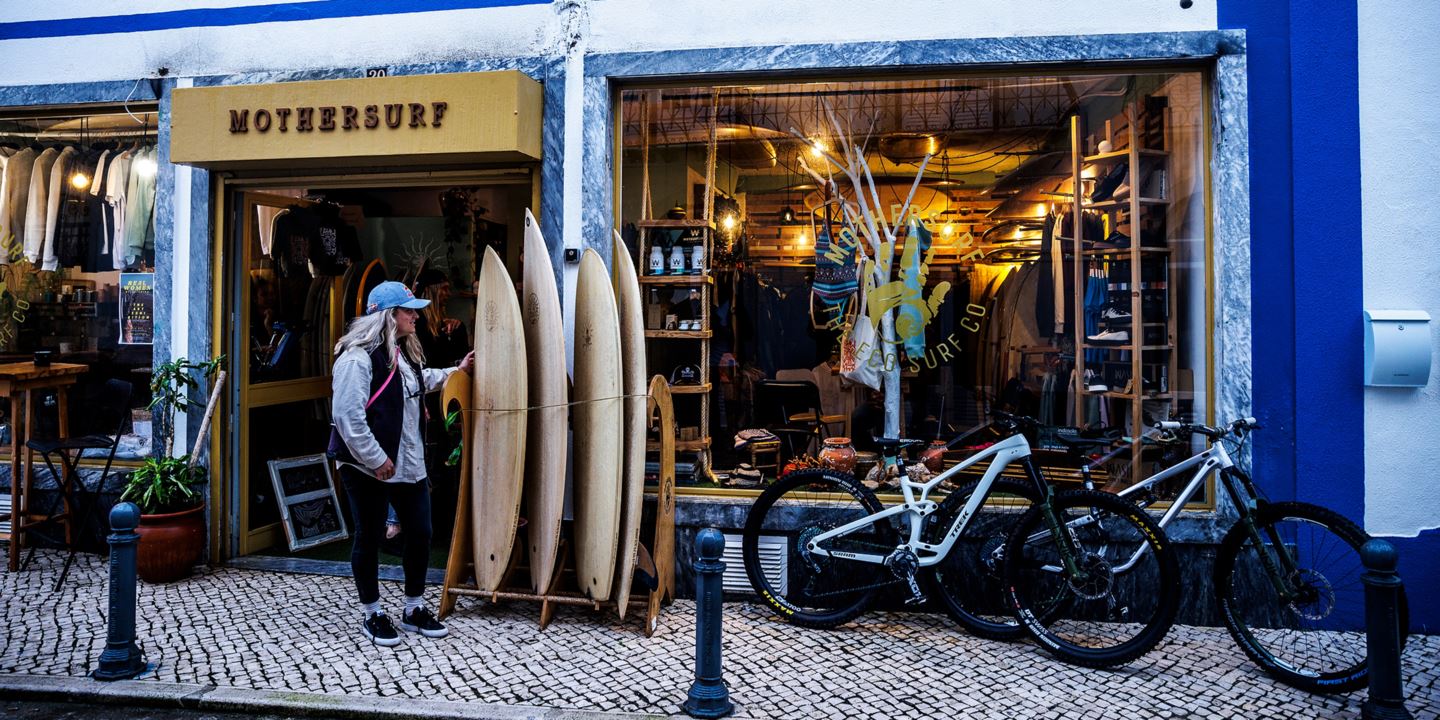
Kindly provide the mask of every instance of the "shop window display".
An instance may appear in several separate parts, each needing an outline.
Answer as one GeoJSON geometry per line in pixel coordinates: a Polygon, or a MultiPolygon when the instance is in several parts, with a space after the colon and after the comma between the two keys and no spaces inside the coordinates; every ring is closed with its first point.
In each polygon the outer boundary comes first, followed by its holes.
{"type": "Polygon", "coordinates": [[[620,108],[624,147],[619,224],[648,256],[635,258],[647,284],[647,324],[663,331],[672,318],[692,320],[693,337],[661,334],[649,342],[649,371],[672,379],[703,353],[700,390],[676,396],[679,425],[703,436],[682,459],[681,484],[732,490],[759,487],[791,466],[814,462],[836,438],[848,438],[860,475],[876,465],[874,441],[891,421],[904,437],[945,440],[973,432],[931,465],[946,464],[997,438],[986,427],[990,408],[1035,416],[1043,426],[1031,440],[1053,478],[1079,481],[1078,467],[1100,455],[1098,480],[1118,489],[1190,453],[1141,436],[1156,419],[1208,417],[1206,277],[1206,78],[1197,72],[766,83],[625,90],[620,108]],[[864,169],[859,188],[879,224],[867,224],[844,165],[864,169]],[[669,258],[703,246],[708,259],[677,268],[669,258]],[[1065,439],[1100,435],[1105,444],[1072,450],[1065,439]],[[899,403],[884,394],[886,374],[898,375],[899,403]],[[695,291],[674,277],[688,273],[706,277],[695,291]],[[887,225],[897,242],[883,249],[875,241],[887,225]],[[663,218],[688,218],[690,227],[670,229],[663,218]]]}
{"type": "MultiPolygon", "coordinates": [[[[156,114],[150,107],[0,113],[0,290],[0,363],[35,359],[37,352],[48,352],[54,362],[86,365],[87,370],[68,394],[70,434],[114,434],[115,427],[98,427],[95,414],[80,411],[98,405],[106,380],[119,379],[133,384],[131,419],[125,423],[116,458],[137,459],[150,454],[149,381],[153,344],[155,203],[157,175],[156,114]]],[[[42,395],[32,437],[55,436],[57,419],[54,395],[42,395]]],[[[3,423],[6,446],[11,422],[7,416],[3,423]]]]}

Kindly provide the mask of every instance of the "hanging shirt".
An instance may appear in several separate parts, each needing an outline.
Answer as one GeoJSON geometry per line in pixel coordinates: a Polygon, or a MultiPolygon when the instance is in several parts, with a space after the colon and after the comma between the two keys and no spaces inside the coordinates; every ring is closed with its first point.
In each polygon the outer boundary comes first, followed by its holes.
{"type": "Polygon", "coordinates": [[[121,246],[123,266],[128,267],[137,264],[143,257],[145,251],[154,246],[154,200],[157,172],[156,164],[157,152],[152,145],[137,152],[131,165],[126,194],[125,241],[121,246]]]}
{"type": "Polygon", "coordinates": [[[48,247],[43,269],[53,270],[59,267],[80,267],[87,255],[90,234],[91,208],[100,201],[89,193],[96,170],[98,153],[91,151],[75,153],[59,188],[59,207],[53,241],[48,247]]]}
{"type": "Polygon", "coordinates": [[[45,233],[40,252],[40,270],[53,271],[59,267],[56,252],[56,238],[60,223],[60,210],[68,188],[73,187],[72,178],[75,170],[80,169],[77,160],[79,153],[74,147],[65,147],[61,151],[51,169],[47,192],[45,233]]]}
{"type": "Polygon", "coordinates": [[[23,235],[30,178],[36,155],[34,150],[25,148],[12,155],[7,162],[3,180],[4,190],[0,194],[0,264],[7,264],[19,259],[23,252],[23,235]]]}
{"type": "Polygon", "coordinates": [[[110,270],[121,270],[125,268],[121,250],[124,240],[126,197],[130,167],[134,157],[133,151],[124,151],[113,160],[106,176],[105,197],[106,206],[104,234],[106,242],[105,254],[110,257],[110,270]]]}
{"type": "Polygon", "coordinates": [[[38,262],[43,248],[47,216],[48,194],[51,170],[60,152],[53,148],[47,148],[37,156],[32,168],[26,204],[23,244],[25,258],[33,263],[38,262]]]}

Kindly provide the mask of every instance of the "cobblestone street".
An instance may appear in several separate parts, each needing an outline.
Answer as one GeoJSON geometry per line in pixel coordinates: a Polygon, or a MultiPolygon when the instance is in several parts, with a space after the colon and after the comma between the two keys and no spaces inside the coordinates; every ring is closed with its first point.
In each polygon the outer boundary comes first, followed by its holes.
{"type": "MultiPolygon", "coordinates": [[[[361,638],[350,579],[220,568],[173,585],[140,585],[138,633],[148,660],[160,665],[147,679],[223,687],[677,715],[693,673],[694,604],[680,600],[662,615],[654,638],[644,639],[637,620],[624,624],[580,610],[561,610],[546,632],[537,628],[538,606],[516,603],[495,607],[464,599],[448,621],[451,637],[434,641],[407,634],[400,648],[378,648],[361,638]]],[[[804,630],[774,621],[762,606],[735,601],[725,607],[725,674],[740,716],[774,718],[1317,718],[1358,718],[1364,693],[1332,697],[1308,695],[1270,680],[1244,658],[1222,628],[1177,627],[1159,649],[1124,669],[1104,673],[1065,666],[1026,643],[1008,644],[973,638],[939,615],[874,613],[836,632],[804,630]]],[[[60,593],[51,593],[64,553],[40,550],[27,571],[0,574],[0,609],[10,621],[0,642],[0,673],[83,677],[105,644],[106,564],[98,557],[81,555],[60,593]]],[[[1440,714],[1440,636],[1411,637],[1406,654],[1408,706],[1417,719],[1440,714]]],[[[388,611],[398,613],[400,588],[385,582],[381,592],[388,611]]]]}

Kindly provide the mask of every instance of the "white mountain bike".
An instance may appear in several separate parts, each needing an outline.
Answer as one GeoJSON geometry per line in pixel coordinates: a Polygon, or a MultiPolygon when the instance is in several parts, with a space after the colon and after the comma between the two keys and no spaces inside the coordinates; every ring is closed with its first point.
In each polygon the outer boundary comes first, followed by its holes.
{"type": "Polygon", "coordinates": [[[949,613],[973,632],[990,637],[1016,637],[1027,632],[1061,659],[1095,668],[1127,663],[1158,644],[1173,623],[1179,600],[1179,566],[1159,526],[1142,509],[1109,493],[1086,490],[1054,492],[1033,461],[1028,441],[1018,430],[1036,421],[996,412],[999,427],[1013,434],[924,483],[909,480],[901,450],[924,441],[899,439],[877,440],[883,454],[897,461],[903,502],[888,509],[852,475],[822,468],[792,472],[765,490],[749,512],[742,549],[747,573],[757,593],[788,622],[825,629],[845,623],[863,612],[883,587],[899,587],[907,604],[924,603],[923,584],[936,593],[949,613]],[[782,538],[786,561],[780,574],[766,574],[760,554],[761,538],[782,538]],[[986,459],[992,460],[982,478],[963,483],[939,502],[929,497],[934,490],[986,459]],[[1006,538],[1024,538],[1015,546],[1020,563],[1007,562],[1006,538]],[[1018,464],[1024,480],[1000,478],[1003,469],[1018,464]],[[1009,587],[1012,607],[1003,606],[1001,586],[1009,587]],[[1015,612],[1027,620],[1017,626],[1015,612]]]}
{"type": "MultiPolygon", "coordinates": [[[[1176,422],[1158,422],[1151,438],[1160,443],[1187,443],[1194,434],[1206,437],[1207,447],[1189,458],[1117,493],[1146,509],[1166,498],[1172,503],[1157,520],[1165,528],[1203,488],[1207,477],[1216,472],[1239,517],[1220,543],[1213,575],[1214,596],[1228,630],[1241,649],[1260,667],[1282,682],[1314,693],[1351,692],[1367,685],[1365,612],[1360,549],[1369,537],[1359,526],[1328,508],[1301,502],[1268,503],[1234,461],[1226,443],[1232,442],[1237,456],[1252,431],[1261,428],[1254,418],[1244,418],[1222,428],[1176,422]],[[1162,496],[1164,484],[1188,475],[1189,479],[1179,492],[1168,498],[1162,496]]],[[[1060,441],[1082,455],[1087,449],[1108,449],[1111,440],[1060,436],[1060,441]]],[[[1103,464],[1108,457],[1081,466],[1086,489],[1093,489],[1092,469],[1103,464]]],[[[1400,625],[1403,633],[1408,625],[1408,610],[1402,593],[1400,625]]],[[[1129,452],[1128,443],[1119,450],[1129,452]]]]}

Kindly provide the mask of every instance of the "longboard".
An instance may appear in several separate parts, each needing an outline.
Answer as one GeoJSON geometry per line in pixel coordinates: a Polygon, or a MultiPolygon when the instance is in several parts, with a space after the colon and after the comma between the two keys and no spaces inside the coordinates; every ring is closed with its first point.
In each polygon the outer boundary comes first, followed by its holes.
{"type": "Polygon", "coordinates": [[[568,410],[566,406],[568,390],[564,331],[556,282],[545,241],[531,212],[527,209],[525,215],[525,235],[523,276],[525,341],[528,349],[529,407],[527,461],[524,484],[532,590],[538,594],[548,592],[555,569],[565,500],[568,410]]]}
{"type": "Polygon", "coordinates": [[[644,492],[645,447],[647,410],[646,361],[643,312],[638,278],[627,247],[615,231],[612,256],[616,299],[620,317],[622,389],[625,396],[622,449],[621,513],[615,600],[620,620],[625,616],[638,553],[644,492]]]}
{"type": "Polygon", "coordinates": [[[479,590],[490,592],[498,590],[513,551],[521,499],[527,424],[527,404],[526,349],[522,318],[516,292],[500,257],[487,247],[481,269],[475,319],[474,400],[471,512],[475,575],[479,590]]]}
{"type": "Polygon", "coordinates": [[[620,329],[614,293],[602,259],[593,249],[587,249],[581,259],[577,285],[575,318],[573,442],[574,529],[577,581],[585,595],[596,601],[609,600],[615,573],[620,517],[621,442],[623,430],[620,329]]]}

